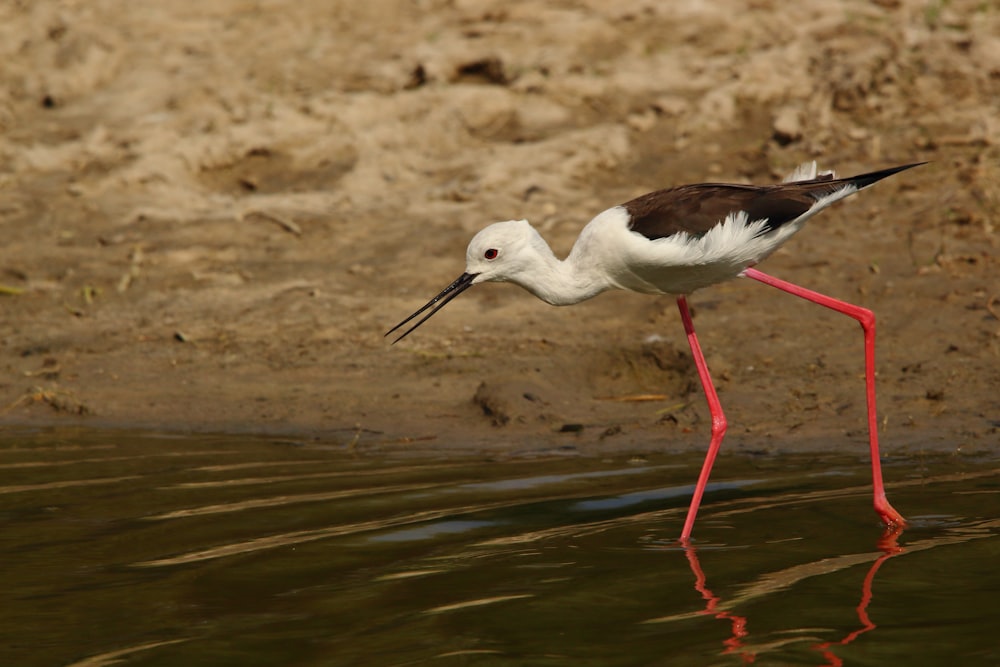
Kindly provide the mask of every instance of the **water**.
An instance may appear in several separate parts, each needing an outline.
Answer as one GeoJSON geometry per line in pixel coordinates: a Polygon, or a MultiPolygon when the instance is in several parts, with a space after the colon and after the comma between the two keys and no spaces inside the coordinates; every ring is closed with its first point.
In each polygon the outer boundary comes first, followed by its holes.
{"type": "Polygon", "coordinates": [[[558,457],[489,462],[474,457],[416,461],[355,456],[341,448],[267,440],[87,433],[47,433],[0,440],[0,655],[1,665],[556,665],[883,665],[1000,664],[1000,638],[995,629],[999,520],[1000,460],[943,457],[885,461],[891,500],[913,523],[899,535],[884,534],[870,508],[867,462],[856,457],[721,457],[695,530],[694,548],[683,549],[675,542],[700,460],[689,456],[608,457],[604,460],[558,457]]]}

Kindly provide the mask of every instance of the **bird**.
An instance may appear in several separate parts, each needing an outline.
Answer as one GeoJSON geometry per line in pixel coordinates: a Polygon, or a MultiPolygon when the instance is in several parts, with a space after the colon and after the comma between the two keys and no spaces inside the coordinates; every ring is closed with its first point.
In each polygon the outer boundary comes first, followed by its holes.
{"type": "Polygon", "coordinates": [[[654,191],[600,212],[583,228],[565,260],[558,259],[546,241],[526,219],[492,223],[477,233],[467,246],[465,271],[430,301],[387,332],[387,337],[426,313],[392,342],[397,344],[457,296],[481,282],[512,282],[555,307],[572,305],[613,289],[674,296],[711,416],[711,438],[679,539],[688,543],[712,469],[728,425],[695,331],[687,299],[693,292],[738,277],[749,278],[849,316],[860,323],[864,337],[866,398],[874,509],[888,528],[904,526],[907,522],[886,498],[878,446],[874,358],[875,317],[871,310],[815,292],[760,271],[755,267],[791,238],[810,218],[837,202],[895,174],[927,163],[917,162],[843,178],[830,171],[819,171],[815,161],[798,166],[782,183],[763,185],[724,183],[697,183],[654,191]]]}

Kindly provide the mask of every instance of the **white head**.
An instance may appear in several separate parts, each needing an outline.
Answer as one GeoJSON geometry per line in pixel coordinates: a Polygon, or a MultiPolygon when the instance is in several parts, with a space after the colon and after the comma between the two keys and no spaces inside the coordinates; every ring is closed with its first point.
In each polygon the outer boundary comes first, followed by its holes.
{"type": "Polygon", "coordinates": [[[492,224],[477,233],[470,242],[466,254],[466,273],[474,276],[473,283],[493,281],[502,282],[519,282],[518,278],[533,267],[537,267],[539,254],[551,256],[551,251],[543,239],[527,220],[511,220],[492,224]]]}
{"type": "Polygon", "coordinates": [[[474,284],[491,281],[510,281],[532,290],[532,281],[529,276],[547,261],[556,261],[549,246],[533,227],[525,220],[512,220],[492,224],[475,235],[468,246],[466,256],[466,272],[420,309],[385,334],[389,335],[427,310],[432,310],[393,342],[397,342],[414,330],[451,300],[474,284]]]}

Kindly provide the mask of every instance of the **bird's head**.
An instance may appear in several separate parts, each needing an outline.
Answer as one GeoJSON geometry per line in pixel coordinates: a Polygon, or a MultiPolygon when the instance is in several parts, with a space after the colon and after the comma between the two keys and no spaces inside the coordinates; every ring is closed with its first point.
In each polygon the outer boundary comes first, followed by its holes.
{"type": "Polygon", "coordinates": [[[534,257],[540,252],[546,252],[551,256],[551,251],[536,230],[525,220],[512,220],[492,224],[475,235],[468,246],[466,254],[466,272],[425,305],[386,333],[386,337],[429,309],[429,313],[398,337],[394,342],[398,342],[418,327],[451,300],[473,285],[482,282],[500,282],[509,281],[518,282],[518,277],[530,268],[534,257]]]}
{"type": "Polygon", "coordinates": [[[538,243],[545,245],[537,231],[525,220],[511,220],[492,224],[475,235],[468,246],[466,254],[466,274],[474,275],[473,284],[481,282],[505,282],[513,279],[530,264],[532,256],[538,247],[538,243]]]}

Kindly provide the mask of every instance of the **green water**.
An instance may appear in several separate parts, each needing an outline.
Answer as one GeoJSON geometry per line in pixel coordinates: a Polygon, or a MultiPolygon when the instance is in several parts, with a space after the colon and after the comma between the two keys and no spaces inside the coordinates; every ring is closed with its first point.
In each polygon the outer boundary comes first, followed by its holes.
{"type": "Polygon", "coordinates": [[[996,630],[1000,519],[1000,460],[942,457],[885,461],[890,499],[913,523],[899,535],[884,535],[870,507],[867,462],[856,457],[721,456],[688,550],[675,543],[700,460],[689,456],[609,457],[603,460],[560,456],[503,461],[469,457],[429,461],[363,456],[316,444],[247,439],[85,433],[35,434],[0,441],[0,665],[741,665],[885,665],[1000,664],[1000,637],[996,630]]]}

